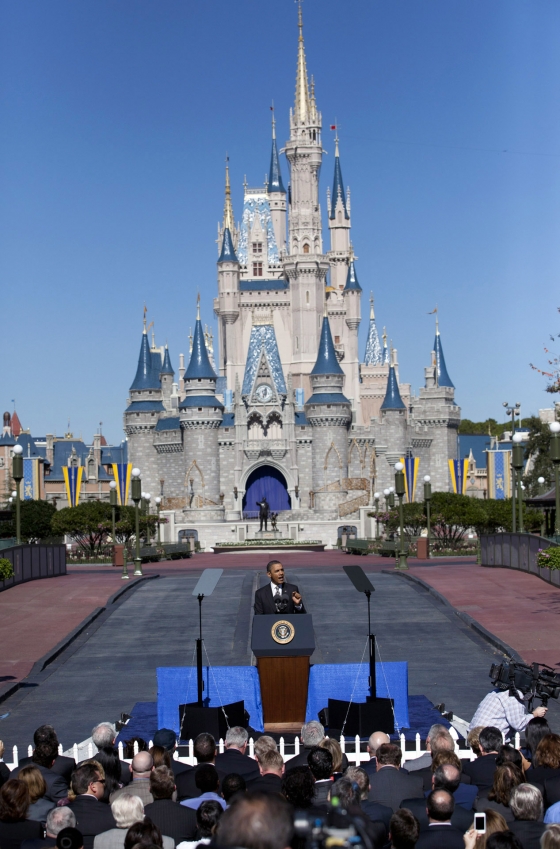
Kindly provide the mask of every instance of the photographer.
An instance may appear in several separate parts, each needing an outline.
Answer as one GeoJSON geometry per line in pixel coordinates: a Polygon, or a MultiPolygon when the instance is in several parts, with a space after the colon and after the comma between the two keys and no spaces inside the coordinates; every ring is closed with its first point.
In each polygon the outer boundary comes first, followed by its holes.
{"type": "Polygon", "coordinates": [[[527,712],[523,699],[523,692],[516,690],[518,697],[511,695],[509,690],[501,691],[496,690],[487,694],[477,708],[469,726],[469,731],[478,726],[486,727],[491,726],[498,728],[504,735],[505,742],[509,742],[511,733],[520,732],[524,730],[533,717],[544,717],[548,709],[543,706],[538,707],[531,713],[527,712]]]}

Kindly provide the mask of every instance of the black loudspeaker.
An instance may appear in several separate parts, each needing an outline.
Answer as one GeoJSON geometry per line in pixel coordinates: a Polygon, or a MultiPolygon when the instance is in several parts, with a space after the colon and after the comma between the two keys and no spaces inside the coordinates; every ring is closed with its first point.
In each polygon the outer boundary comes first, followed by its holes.
{"type": "Polygon", "coordinates": [[[328,699],[328,720],[329,736],[339,736],[344,725],[344,736],[352,736],[368,737],[375,731],[381,731],[387,734],[394,734],[394,722],[393,699],[378,698],[365,703],[357,703],[334,699],[328,699]]]}
{"type": "Polygon", "coordinates": [[[218,708],[210,707],[200,707],[196,702],[180,705],[179,710],[180,740],[186,740],[193,739],[201,733],[206,732],[212,734],[216,742],[221,738],[225,738],[228,727],[238,726],[247,727],[249,717],[244,708],[244,701],[242,700],[218,708]]]}

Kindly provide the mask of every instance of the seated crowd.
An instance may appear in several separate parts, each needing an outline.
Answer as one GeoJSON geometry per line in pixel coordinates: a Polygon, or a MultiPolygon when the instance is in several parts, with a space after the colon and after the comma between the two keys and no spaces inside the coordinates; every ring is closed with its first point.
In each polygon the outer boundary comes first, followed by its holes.
{"type": "Polygon", "coordinates": [[[426,753],[402,766],[402,749],[381,732],[372,733],[368,743],[369,760],[358,766],[350,765],[336,740],[328,738],[320,722],[309,722],[302,727],[300,753],[285,762],[272,736],[262,735],[255,740],[254,759],[247,753],[248,733],[238,726],[228,730],[223,754],[210,733],[202,733],[194,740],[195,767],[172,758],[177,743],[174,731],[159,729],[150,748],[141,739],[130,764],[119,759],[114,725],[104,722],[92,729],[95,757],[78,763],[58,754],[58,739],[52,726],[41,726],[34,734],[34,753],[11,772],[2,761],[3,748],[0,742],[0,849],[188,849],[207,844],[218,849],[297,849],[343,844],[317,837],[321,820],[333,829],[346,829],[350,820],[359,844],[372,849],[560,849],[560,736],[552,734],[544,718],[534,718],[526,728],[524,749],[504,744],[501,731],[494,727],[474,728],[467,740],[477,758],[460,760],[448,729],[440,724],[432,726],[426,740],[426,753]],[[487,820],[484,834],[474,830],[474,812],[483,812],[487,820]]]}

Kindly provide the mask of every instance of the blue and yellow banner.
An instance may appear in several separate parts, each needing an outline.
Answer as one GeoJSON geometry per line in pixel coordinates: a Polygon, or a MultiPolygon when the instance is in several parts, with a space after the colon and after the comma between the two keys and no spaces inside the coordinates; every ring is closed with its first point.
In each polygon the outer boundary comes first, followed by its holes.
{"type": "Polygon", "coordinates": [[[511,497],[511,451],[492,450],[487,452],[488,495],[490,499],[504,500],[511,497]]]}
{"type": "Polygon", "coordinates": [[[453,487],[453,492],[457,494],[465,494],[466,490],[468,467],[468,458],[455,460],[450,459],[448,460],[451,479],[453,487]]]}
{"type": "Polygon", "coordinates": [[[78,506],[79,502],[82,480],[83,470],[83,466],[63,466],[62,469],[65,483],[68,502],[71,507],[78,506]]]}
{"type": "Polygon", "coordinates": [[[420,458],[406,457],[408,458],[401,458],[401,462],[404,466],[405,484],[405,493],[408,502],[411,503],[415,500],[415,495],[420,458]]]}
{"type": "Polygon", "coordinates": [[[115,482],[117,483],[117,492],[119,505],[126,505],[128,501],[128,497],[130,484],[132,465],[131,463],[125,463],[117,464],[112,464],[115,482]]]}
{"type": "Polygon", "coordinates": [[[23,458],[23,500],[35,500],[40,498],[39,483],[39,458],[23,458]]]}

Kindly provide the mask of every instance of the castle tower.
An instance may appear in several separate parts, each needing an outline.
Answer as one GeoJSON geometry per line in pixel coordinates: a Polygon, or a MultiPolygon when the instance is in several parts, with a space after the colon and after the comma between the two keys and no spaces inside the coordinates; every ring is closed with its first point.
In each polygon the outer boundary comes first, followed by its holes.
{"type": "Polygon", "coordinates": [[[308,396],[310,388],[309,375],[315,361],[320,332],[320,324],[324,306],[326,276],[330,265],[323,253],[321,215],[319,199],[319,177],[322,160],[321,130],[322,120],[316,106],[314,92],[309,90],[303,33],[302,13],[299,7],[299,31],[295,102],[290,114],[290,137],[284,148],[290,167],[288,256],[283,263],[290,285],[292,332],[292,374],[294,389],[303,388],[308,396]]]}
{"type": "Polygon", "coordinates": [[[364,359],[364,365],[369,366],[380,366],[383,362],[383,353],[376,324],[374,309],[374,303],[373,294],[370,295],[370,313],[369,326],[364,359]]]}
{"type": "Polygon", "coordinates": [[[347,493],[343,489],[344,481],[348,476],[348,430],[351,420],[350,402],[342,393],[345,377],[337,358],[332,338],[328,316],[323,317],[321,334],[316,362],[310,376],[313,393],[305,405],[306,418],[313,429],[312,462],[313,474],[312,479],[315,496],[315,510],[332,512],[332,518],[336,518],[338,505],[345,500],[347,493]],[[331,485],[338,483],[338,489],[326,489],[331,485]]]}
{"type": "Polygon", "coordinates": [[[162,366],[160,352],[152,352],[149,344],[145,317],[136,375],[129,391],[129,402],[124,414],[124,427],[128,440],[129,461],[141,470],[143,491],[154,493],[159,492],[159,478],[156,453],[153,449],[154,432],[159,415],[164,411],[160,373],[162,366]]]}
{"type": "Polygon", "coordinates": [[[180,422],[183,435],[183,451],[185,475],[185,493],[187,497],[187,511],[196,511],[201,519],[223,519],[223,509],[220,498],[220,482],[218,429],[222,421],[224,407],[217,399],[215,393],[217,376],[210,362],[206,346],[198,305],[196,322],[190,361],[184,377],[185,396],[179,405],[180,422]]]}
{"type": "Polygon", "coordinates": [[[163,363],[161,367],[160,376],[162,391],[162,398],[164,407],[167,412],[171,412],[172,408],[171,403],[171,396],[173,391],[174,371],[170,359],[168,346],[166,343],[165,347],[163,363]]]}
{"type": "Polygon", "coordinates": [[[233,242],[234,224],[229,175],[229,168],[226,163],[225,205],[221,241],[221,248],[218,260],[218,303],[216,311],[219,323],[219,367],[221,375],[226,377],[227,387],[233,387],[235,378],[236,370],[240,365],[242,355],[241,348],[241,334],[239,330],[239,272],[240,266],[233,242]]]}
{"type": "Polygon", "coordinates": [[[414,429],[412,443],[416,456],[420,456],[422,474],[430,474],[433,491],[450,491],[450,483],[447,459],[456,459],[458,448],[458,430],[460,422],[460,408],[456,405],[454,397],[455,389],[447,371],[439,329],[439,323],[436,316],[436,332],[430,365],[425,370],[425,387],[420,389],[418,398],[413,400],[411,413],[411,423],[414,429]]]}
{"type": "Polygon", "coordinates": [[[350,213],[343,181],[340,162],[338,132],[335,141],[335,160],[332,196],[328,197],[329,206],[328,215],[328,224],[330,232],[331,248],[328,254],[331,270],[330,284],[338,291],[342,291],[345,286],[350,256],[350,232],[351,224],[350,213]]]}
{"type": "Polygon", "coordinates": [[[360,383],[358,334],[361,317],[361,300],[362,290],[357,277],[354,258],[351,250],[345,286],[343,293],[345,308],[345,326],[343,330],[344,360],[345,372],[347,376],[347,391],[353,402],[355,408],[360,398],[360,383]]]}
{"type": "Polygon", "coordinates": [[[377,467],[378,477],[375,482],[376,490],[394,486],[394,464],[400,460],[406,453],[407,431],[407,410],[400,393],[395,366],[391,361],[388,374],[386,394],[380,409],[381,422],[381,432],[379,442],[383,447],[387,463],[380,462],[377,467]]]}
{"type": "Polygon", "coordinates": [[[277,245],[280,255],[285,254],[287,249],[286,240],[286,192],[283,184],[276,139],[275,119],[273,111],[272,116],[272,145],[271,156],[267,187],[271,218],[277,245]]]}

